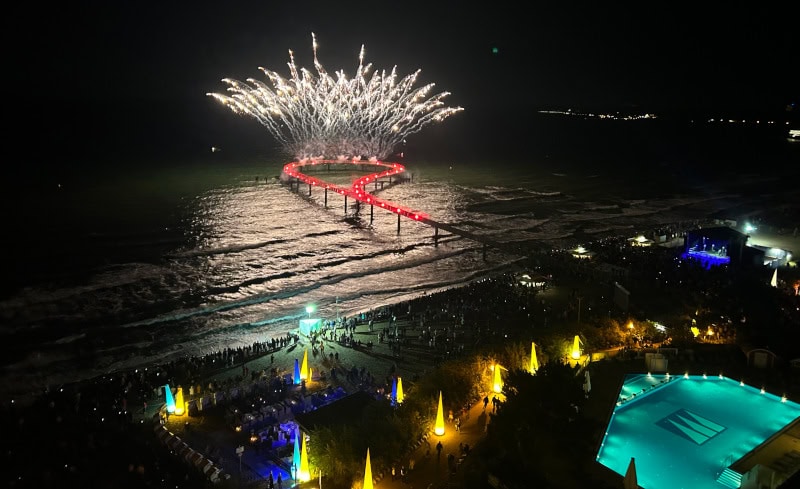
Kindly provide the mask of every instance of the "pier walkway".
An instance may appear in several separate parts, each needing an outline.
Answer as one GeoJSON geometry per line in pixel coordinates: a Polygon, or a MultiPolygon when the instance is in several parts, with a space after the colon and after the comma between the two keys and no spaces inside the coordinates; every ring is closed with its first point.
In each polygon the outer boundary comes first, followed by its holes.
{"type": "Polygon", "coordinates": [[[487,247],[518,255],[528,255],[522,248],[509,243],[501,242],[486,236],[473,233],[450,224],[434,220],[427,214],[378,197],[368,191],[367,186],[372,184],[376,190],[379,185],[382,190],[385,183],[391,184],[400,180],[397,176],[407,171],[402,164],[385,162],[374,160],[317,160],[309,159],[289,163],[284,166],[282,178],[293,188],[296,183],[299,192],[299,182],[309,185],[309,196],[313,187],[323,188],[325,193],[324,202],[327,207],[328,192],[331,191],[344,196],[345,213],[347,209],[347,199],[350,198],[370,206],[370,222],[372,222],[375,206],[398,215],[397,231],[399,235],[402,216],[430,226],[434,229],[433,244],[438,246],[438,241],[446,236],[440,236],[439,230],[482,244],[485,260],[487,247]],[[373,166],[382,170],[362,176],[354,180],[350,187],[335,184],[303,172],[304,167],[314,168],[325,167],[329,170],[331,165],[355,165],[362,169],[366,166],[373,166]]]}

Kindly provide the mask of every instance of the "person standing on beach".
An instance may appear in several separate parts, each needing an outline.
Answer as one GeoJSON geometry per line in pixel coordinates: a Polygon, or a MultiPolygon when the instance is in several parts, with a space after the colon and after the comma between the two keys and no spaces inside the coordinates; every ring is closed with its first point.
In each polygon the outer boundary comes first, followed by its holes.
{"type": "Polygon", "coordinates": [[[443,448],[441,441],[439,441],[436,446],[437,454],[437,462],[439,462],[443,448]]]}

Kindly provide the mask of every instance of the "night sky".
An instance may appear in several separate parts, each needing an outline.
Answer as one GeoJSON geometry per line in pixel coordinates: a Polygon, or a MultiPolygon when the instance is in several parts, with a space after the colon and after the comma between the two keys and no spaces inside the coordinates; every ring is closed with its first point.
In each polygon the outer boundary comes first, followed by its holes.
{"type": "Polygon", "coordinates": [[[169,137],[189,145],[193,135],[212,138],[220,131],[242,131],[242,123],[204,94],[225,89],[220,78],[264,78],[257,68],[263,66],[287,75],[288,49],[294,50],[298,65],[311,68],[311,32],[317,33],[320,61],[330,71],[354,73],[361,44],[366,45],[366,60],[379,69],[397,66],[400,76],[422,69],[420,83],[435,82],[438,90],[451,91],[450,104],[464,106],[476,124],[490,115],[511,114],[522,120],[526,113],[542,109],[615,110],[708,114],[779,113],[800,97],[800,36],[797,29],[798,3],[742,2],[456,2],[415,1],[179,2],[128,1],[17,5],[4,16],[5,31],[13,34],[6,44],[12,70],[6,71],[7,102],[19,109],[24,134],[38,134],[47,146],[70,146],[71,139],[93,134],[103,148],[134,144],[159,146],[169,137]]]}

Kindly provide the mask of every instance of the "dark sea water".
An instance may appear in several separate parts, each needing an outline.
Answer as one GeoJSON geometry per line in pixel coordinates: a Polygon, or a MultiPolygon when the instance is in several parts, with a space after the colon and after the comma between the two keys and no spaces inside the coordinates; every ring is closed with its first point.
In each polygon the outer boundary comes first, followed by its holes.
{"type": "MultiPolygon", "coordinates": [[[[403,220],[399,236],[395,215],[377,212],[371,226],[368,208],[344,210],[342,198],[330,195],[325,209],[322,190],[294,193],[276,180],[286,159],[266,152],[209,141],[198,141],[193,151],[175,151],[157,156],[93,155],[91,164],[67,161],[57,166],[45,164],[8,181],[4,246],[5,270],[0,306],[0,332],[4,394],[20,393],[109,372],[267,339],[294,329],[309,303],[316,305],[320,317],[346,315],[464,283],[514,266],[520,259],[491,250],[485,262],[480,244],[447,236],[434,248],[431,227],[403,220]],[[211,144],[219,144],[223,151],[211,153],[211,144]]],[[[401,150],[413,180],[381,191],[381,197],[430,214],[431,218],[500,240],[533,246],[571,247],[608,235],[633,235],[675,222],[769,214],[776,222],[797,217],[796,169],[800,160],[800,145],[786,142],[784,126],[676,121],[605,121],[533,114],[528,122],[489,120],[490,130],[463,123],[433,128],[401,150]]],[[[343,170],[329,176],[346,182],[353,174],[343,170]]]]}

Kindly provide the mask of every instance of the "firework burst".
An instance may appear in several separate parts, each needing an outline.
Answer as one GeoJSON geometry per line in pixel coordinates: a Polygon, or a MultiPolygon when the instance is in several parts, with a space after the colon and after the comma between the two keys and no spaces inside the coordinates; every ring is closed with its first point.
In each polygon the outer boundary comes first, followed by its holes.
{"type": "Polygon", "coordinates": [[[418,132],[429,123],[441,121],[463,109],[459,107],[446,107],[442,100],[450,94],[446,92],[429,95],[434,87],[433,83],[414,88],[420,70],[402,78],[398,77],[395,66],[391,71],[371,72],[372,64],[364,64],[364,46],[360,51],[359,62],[355,75],[350,79],[342,70],[330,75],[318,61],[316,37],[312,34],[315,74],[304,68],[297,68],[291,49],[289,65],[290,78],[284,78],[275,71],[259,68],[268,78],[270,84],[251,78],[244,82],[228,78],[222,80],[228,87],[227,94],[211,93],[207,94],[230,108],[235,113],[253,117],[276,138],[288,154],[297,158],[369,158],[386,159],[407,136],[418,132]]]}

